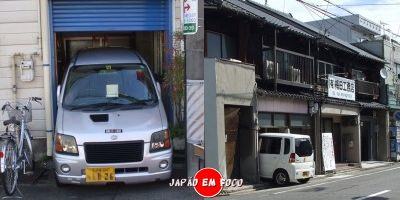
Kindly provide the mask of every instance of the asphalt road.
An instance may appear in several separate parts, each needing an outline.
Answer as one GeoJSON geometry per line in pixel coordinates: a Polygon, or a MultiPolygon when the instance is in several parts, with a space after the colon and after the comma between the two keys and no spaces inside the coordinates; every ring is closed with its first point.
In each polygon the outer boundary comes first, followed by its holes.
{"type": "MultiPolygon", "coordinates": [[[[53,200],[76,199],[110,200],[141,199],[149,200],[168,199],[202,199],[197,194],[192,187],[184,187],[180,188],[174,187],[169,187],[169,181],[148,183],[144,184],[128,185],[121,184],[98,186],[74,186],[72,185],[61,188],[57,187],[51,174],[49,174],[49,177],[44,176],[33,184],[23,183],[19,185],[19,186],[23,199],[33,199],[44,200],[49,199],[53,200]]],[[[0,198],[5,197],[3,186],[0,184],[0,198]]],[[[20,199],[21,195],[17,193],[13,196],[18,198],[6,198],[9,199],[20,199]]]]}
{"type": "Polygon", "coordinates": [[[362,171],[325,178],[320,178],[312,180],[306,184],[295,184],[285,187],[267,189],[256,191],[236,193],[229,196],[221,197],[219,199],[242,200],[261,199],[266,200],[270,199],[277,200],[312,200],[316,199],[327,200],[361,200],[365,199],[372,200],[385,200],[387,199],[400,200],[400,165],[393,165],[393,166],[362,171]]]}

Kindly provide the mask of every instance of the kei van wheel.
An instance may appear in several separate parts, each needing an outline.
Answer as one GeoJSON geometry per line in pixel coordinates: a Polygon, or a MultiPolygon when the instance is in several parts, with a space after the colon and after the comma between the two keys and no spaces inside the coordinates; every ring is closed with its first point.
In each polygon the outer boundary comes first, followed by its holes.
{"type": "Polygon", "coordinates": [[[286,171],[282,170],[277,170],[274,174],[273,179],[275,184],[279,186],[283,186],[288,184],[289,182],[289,177],[286,171]]]}
{"type": "Polygon", "coordinates": [[[58,179],[55,171],[53,171],[53,174],[55,181],[57,187],[62,188],[67,186],[67,184],[61,183],[58,179]]]}

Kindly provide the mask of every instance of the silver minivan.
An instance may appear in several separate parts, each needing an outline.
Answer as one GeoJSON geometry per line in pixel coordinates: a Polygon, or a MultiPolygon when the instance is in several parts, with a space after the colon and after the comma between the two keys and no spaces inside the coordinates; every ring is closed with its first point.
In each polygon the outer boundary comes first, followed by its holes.
{"type": "Polygon", "coordinates": [[[77,53],[69,66],[62,84],[58,89],[58,109],[54,142],[54,151],[55,176],[58,184],[76,184],[118,182],[131,183],[149,182],[169,179],[171,175],[172,153],[168,124],[160,93],[160,86],[155,80],[145,60],[136,52],[122,48],[100,48],[83,50],[77,53]]]}

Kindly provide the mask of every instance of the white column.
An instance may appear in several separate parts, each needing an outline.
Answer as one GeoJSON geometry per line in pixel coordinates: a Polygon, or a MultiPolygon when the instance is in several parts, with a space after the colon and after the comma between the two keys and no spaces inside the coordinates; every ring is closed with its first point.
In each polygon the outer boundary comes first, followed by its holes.
{"type": "Polygon", "coordinates": [[[40,0],[40,14],[41,36],[41,43],[42,51],[44,84],[44,95],[45,117],[46,128],[47,144],[47,155],[50,156],[52,155],[52,145],[53,141],[52,137],[53,133],[52,97],[51,92],[51,85],[50,62],[50,39],[49,34],[50,30],[49,23],[49,9],[48,0],[40,0]]]}

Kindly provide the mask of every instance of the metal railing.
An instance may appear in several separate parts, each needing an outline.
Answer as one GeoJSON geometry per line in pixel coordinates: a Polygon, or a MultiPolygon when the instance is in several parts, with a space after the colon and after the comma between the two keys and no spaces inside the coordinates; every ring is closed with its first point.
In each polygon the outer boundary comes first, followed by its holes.
{"type": "Polygon", "coordinates": [[[374,96],[378,97],[380,92],[380,88],[378,83],[371,82],[360,80],[356,80],[356,92],[359,94],[374,96]]]}

